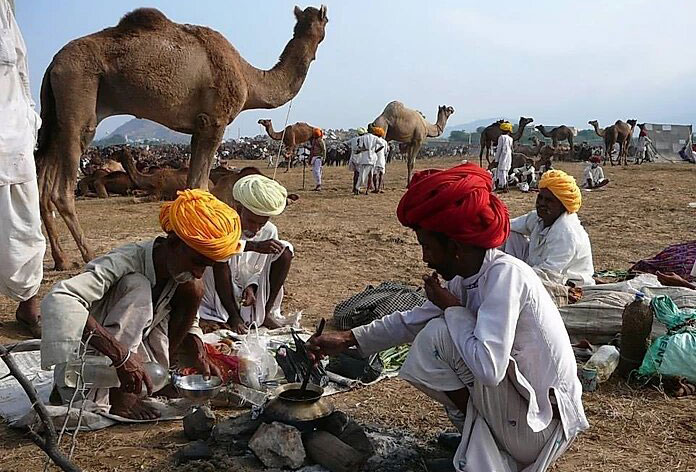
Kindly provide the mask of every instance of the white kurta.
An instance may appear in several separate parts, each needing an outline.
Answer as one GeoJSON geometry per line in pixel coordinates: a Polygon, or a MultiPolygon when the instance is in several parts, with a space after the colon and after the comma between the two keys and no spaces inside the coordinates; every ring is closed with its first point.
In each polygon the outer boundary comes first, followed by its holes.
{"type": "Polygon", "coordinates": [[[497,171],[502,171],[509,172],[512,164],[512,151],[513,139],[510,135],[502,134],[498,139],[496,150],[495,159],[498,164],[497,171]]]}
{"type": "MultiPolygon", "coordinates": [[[[452,366],[432,370],[434,382],[428,382],[429,370],[419,368],[419,360],[408,358],[401,374],[409,380],[420,377],[417,381],[426,383],[425,387],[443,392],[467,387],[472,393],[466,419],[471,428],[463,428],[463,437],[454,462],[458,470],[468,470],[460,465],[473,457],[488,463],[507,463],[502,454],[490,450],[496,443],[487,440],[487,451],[478,450],[482,439],[491,435],[493,417],[478,422],[474,416],[486,414],[472,406],[478,388],[500,386],[506,378],[518,386],[520,395],[527,399],[521,417],[533,432],[542,432],[553,424],[554,411],[549,394],[553,393],[559,414],[565,440],[569,441],[588,426],[582,403],[582,390],[577,375],[576,363],[568,335],[559,312],[543,286],[530,267],[518,259],[493,249],[487,251],[480,272],[466,279],[456,277],[446,285],[448,290],[458,297],[464,306],[447,308],[444,312],[429,301],[422,306],[407,312],[398,312],[352,330],[360,348],[367,355],[395,345],[417,341],[419,335],[433,320],[442,326],[443,320],[467,372],[473,375],[474,386],[467,382],[467,377],[462,378],[462,366],[447,354],[434,351],[425,366],[442,357],[452,366]]],[[[504,410],[507,405],[493,405],[491,411],[504,410]]],[[[495,394],[485,394],[488,400],[495,399],[495,394]]],[[[511,468],[479,470],[519,470],[511,468]]],[[[424,356],[423,350],[419,350],[417,355],[424,356]]]]}
{"type": "MultiPolygon", "coordinates": [[[[245,251],[232,257],[228,263],[232,277],[233,291],[233,297],[240,310],[241,317],[247,323],[255,322],[259,326],[263,325],[270,289],[270,272],[271,264],[277,260],[280,254],[265,254],[249,251],[245,251]],[[244,289],[250,285],[256,285],[256,304],[251,306],[240,306],[244,289]]],[[[216,291],[214,274],[212,268],[206,268],[203,279],[205,290],[199,309],[199,318],[225,323],[229,318],[229,314],[223,305],[216,291]]],[[[242,240],[261,241],[272,239],[278,240],[278,230],[276,226],[269,221],[251,238],[242,235],[242,240]]],[[[282,322],[281,306],[284,293],[282,286],[270,312],[275,321],[282,322]]],[[[292,252],[294,247],[287,241],[280,240],[278,241],[292,252]]]]}
{"type": "Polygon", "coordinates": [[[376,158],[375,169],[380,172],[384,174],[386,167],[386,157],[388,150],[388,144],[386,140],[380,137],[377,137],[377,148],[382,147],[382,149],[376,152],[377,160],[376,158]]]}
{"type": "Polygon", "coordinates": [[[590,165],[585,167],[583,175],[584,179],[583,184],[587,184],[587,180],[591,181],[593,186],[595,186],[604,180],[604,175],[603,170],[600,165],[594,168],[590,165]]]}
{"type": "Polygon", "coordinates": [[[511,234],[505,247],[505,251],[526,261],[534,270],[544,272],[553,280],[564,285],[568,279],[579,286],[595,284],[593,277],[594,271],[591,243],[588,235],[582,226],[576,213],[563,213],[554,223],[551,227],[544,228],[543,220],[537,216],[536,210],[511,220],[511,234]],[[526,255],[519,247],[513,249],[513,245],[518,246],[526,237],[526,255]]]}

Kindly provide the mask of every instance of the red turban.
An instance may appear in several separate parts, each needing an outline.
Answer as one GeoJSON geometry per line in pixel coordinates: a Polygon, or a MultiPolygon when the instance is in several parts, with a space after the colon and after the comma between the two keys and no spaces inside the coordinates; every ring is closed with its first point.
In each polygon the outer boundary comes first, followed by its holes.
{"type": "Polygon", "coordinates": [[[482,248],[496,248],[504,243],[510,233],[510,222],[508,209],[502,201],[492,193],[492,180],[487,171],[473,164],[465,164],[444,170],[432,169],[414,173],[407,191],[401,199],[397,209],[397,216],[403,226],[416,227],[442,233],[455,240],[482,248]]]}

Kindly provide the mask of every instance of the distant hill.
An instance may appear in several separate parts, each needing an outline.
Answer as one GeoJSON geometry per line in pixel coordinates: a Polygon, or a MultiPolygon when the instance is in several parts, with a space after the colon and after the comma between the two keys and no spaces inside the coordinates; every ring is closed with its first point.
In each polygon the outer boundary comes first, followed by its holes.
{"type": "MultiPolygon", "coordinates": [[[[475,133],[478,127],[485,127],[493,123],[501,118],[484,118],[486,119],[481,119],[472,121],[467,123],[445,127],[444,136],[449,136],[451,131],[463,131],[471,133],[475,133]]],[[[510,121],[508,118],[502,118],[507,120],[510,121]]]]}
{"type": "Polygon", "coordinates": [[[185,134],[174,131],[150,120],[134,118],[120,126],[103,139],[94,143],[98,145],[105,143],[111,144],[121,142],[134,142],[146,140],[153,141],[159,141],[171,143],[190,143],[190,135],[185,134]]]}

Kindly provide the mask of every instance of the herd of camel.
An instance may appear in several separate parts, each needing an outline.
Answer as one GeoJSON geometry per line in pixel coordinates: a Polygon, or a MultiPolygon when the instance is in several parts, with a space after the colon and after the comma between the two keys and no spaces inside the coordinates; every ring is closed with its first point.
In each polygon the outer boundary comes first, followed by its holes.
{"type": "MultiPolygon", "coordinates": [[[[75,191],[80,159],[93,138],[99,123],[111,115],[128,115],[151,120],[176,131],[191,135],[191,157],[188,169],[160,169],[153,172],[140,172],[127,148],[118,157],[125,171],[113,176],[101,174],[82,185],[104,195],[110,185],[127,184],[126,176],[137,187],[161,198],[170,198],[174,187],[210,189],[224,200],[230,199],[231,187],[240,174],[219,175],[222,171],[211,171],[213,160],[227,126],[244,110],[278,108],[293,99],[302,87],[319,45],[323,41],[328,20],[326,6],[293,9],[296,20],[292,36],[272,69],[262,70],[250,65],[221,34],[207,27],[172,22],[157,9],[141,8],[126,14],[116,25],[69,42],[55,56],[45,72],[41,87],[41,126],[35,158],[37,165],[41,217],[47,233],[56,271],[73,267],[60,244],[54,216],[56,210],[64,220],[85,262],[91,260],[94,254],[79,221],[75,206],[75,191]]],[[[421,113],[391,101],[370,126],[379,126],[386,130],[386,139],[398,141],[407,155],[408,181],[412,172],[415,159],[425,138],[442,136],[447,120],[455,112],[451,106],[439,106],[436,123],[428,123],[421,113]]],[[[290,151],[307,138],[312,127],[302,123],[288,126],[283,133],[274,131],[269,121],[261,121],[272,138],[281,139],[290,151]]],[[[602,131],[606,140],[620,141],[626,132],[621,121],[602,131]]],[[[487,152],[496,138],[496,125],[491,125],[484,134],[487,152]]],[[[565,136],[561,128],[550,130],[554,145],[565,136]]],[[[252,167],[245,172],[260,172],[252,167]]]]}

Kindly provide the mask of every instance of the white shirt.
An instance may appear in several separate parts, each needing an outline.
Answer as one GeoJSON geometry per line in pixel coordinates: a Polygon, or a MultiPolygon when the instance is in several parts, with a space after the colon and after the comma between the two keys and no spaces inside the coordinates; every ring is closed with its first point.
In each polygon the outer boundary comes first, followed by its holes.
{"type": "Polygon", "coordinates": [[[513,140],[511,136],[502,133],[498,139],[496,150],[495,159],[498,163],[498,169],[500,170],[509,171],[511,167],[512,163],[512,150],[513,140]]]}
{"type": "Polygon", "coordinates": [[[377,159],[376,160],[375,167],[384,170],[386,167],[386,156],[388,148],[388,144],[386,140],[380,137],[377,137],[377,141],[376,148],[382,147],[382,149],[376,152],[377,159]]]}
{"type": "Polygon", "coordinates": [[[36,173],[33,152],[41,120],[34,110],[34,106],[29,85],[27,57],[25,44],[7,0],[0,0],[0,185],[17,184],[26,182],[36,179],[36,173]]]}
{"type": "Polygon", "coordinates": [[[511,220],[511,230],[529,237],[529,254],[526,262],[535,270],[545,272],[549,275],[563,277],[562,284],[569,280],[580,286],[591,285],[595,284],[593,277],[594,270],[591,245],[589,237],[581,224],[577,214],[564,212],[550,227],[544,228],[543,220],[537,216],[536,209],[525,215],[520,216],[511,220]]]}
{"type": "Polygon", "coordinates": [[[363,148],[366,148],[366,152],[362,153],[361,159],[357,164],[370,165],[375,165],[378,159],[377,155],[378,141],[378,136],[368,133],[359,138],[361,139],[360,143],[363,148]]]}
{"type": "Polygon", "coordinates": [[[485,385],[498,385],[508,373],[516,376],[519,383],[526,391],[522,394],[529,399],[527,423],[535,433],[544,429],[552,422],[553,411],[549,396],[552,388],[555,397],[566,437],[572,437],[589,426],[582,405],[582,390],[577,374],[577,366],[567,331],[557,308],[540,281],[528,265],[516,258],[495,249],[487,250],[480,272],[466,279],[456,276],[446,287],[463,303],[464,307],[451,307],[443,311],[429,301],[422,306],[406,312],[397,312],[352,330],[360,348],[367,355],[395,345],[412,342],[417,334],[431,319],[444,316],[449,331],[460,355],[477,380],[485,385]]]}
{"type": "Polygon", "coordinates": [[[525,166],[514,169],[514,173],[518,173],[525,177],[530,177],[531,175],[531,180],[532,182],[536,182],[536,171],[535,167],[530,165],[531,166],[525,166]]]}
{"type": "Polygon", "coordinates": [[[363,152],[358,152],[358,150],[362,148],[362,136],[357,136],[348,141],[351,149],[351,155],[350,160],[354,165],[359,165],[362,158],[363,152]]]}
{"type": "Polygon", "coordinates": [[[584,180],[583,184],[586,184],[587,180],[589,180],[592,182],[593,186],[598,184],[605,179],[604,178],[603,170],[600,165],[594,168],[590,165],[584,169],[584,180]]]}

